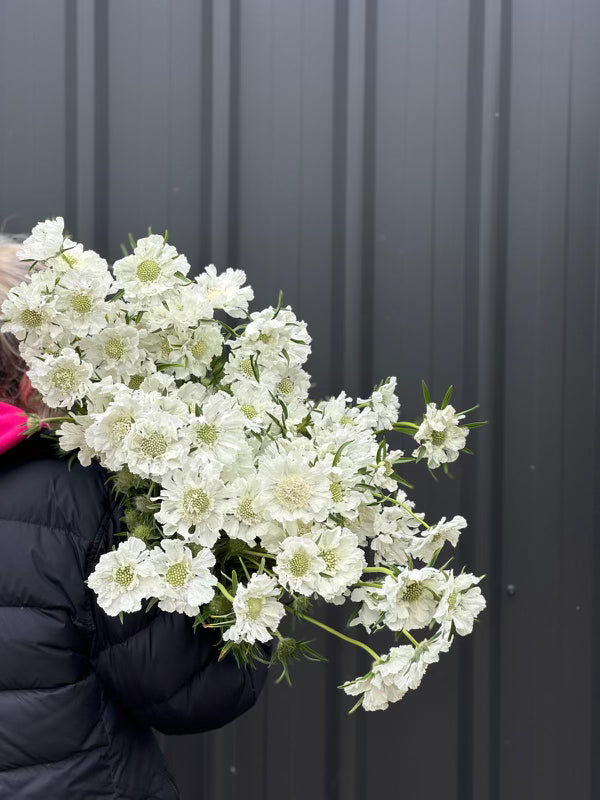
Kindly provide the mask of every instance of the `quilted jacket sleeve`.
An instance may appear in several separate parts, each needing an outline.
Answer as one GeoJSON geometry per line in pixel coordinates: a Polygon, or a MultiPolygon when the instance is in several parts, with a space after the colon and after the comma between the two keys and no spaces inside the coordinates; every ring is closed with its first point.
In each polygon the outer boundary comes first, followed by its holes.
{"type": "Polygon", "coordinates": [[[155,606],[148,612],[142,611],[124,615],[122,624],[119,618],[107,615],[91,598],[96,632],[92,657],[94,668],[104,684],[121,706],[139,721],[168,734],[198,733],[223,726],[252,707],[266,680],[267,666],[256,661],[256,668],[240,668],[230,654],[219,662],[218,636],[215,631],[200,628],[193,632],[191,618],[181,614],[163,612],[155,606]]]}

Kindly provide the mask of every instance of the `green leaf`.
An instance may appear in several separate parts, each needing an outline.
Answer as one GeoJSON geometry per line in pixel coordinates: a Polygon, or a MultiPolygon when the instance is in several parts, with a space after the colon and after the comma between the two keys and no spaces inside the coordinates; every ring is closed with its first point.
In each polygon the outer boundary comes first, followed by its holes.
{"type": "Polygon", "coordinates": [[[479,408],[479,404],[476,405],[468,409],[458,412],[457,411],[457,415],[463,415],[471,412],[479,408]]]}
{"type": "Polygon", "coordinates": [[[257,382],[259,382],[259,370],[256,358],[253,354],[251,357],[250,355],[250,360],[254,376],[257,382]]]}
{"type": "Polygon", "coordinates": [[[282,290],[279,290],[278,301],[273,315],[273,319],[276,318],[282,306],[283,292],[282,290]]]}
{"type": "Polygon", "coordinates": [[[133,251],[137,247],[137,243],[133,236],[131,232],[129,232],[128,235],[128,240],[130,245],[133,251]]]}
{"type": "Polygon", "coordinates": [[[124,243],[120,243],[120,249],[124,256],[128,256],[129,254],[129,252],[127,248],[124,243]]]}
{"type": "Polygon", "coordinates": [[[453,390],[453,385],[450,385],[444,397],[441,405],[441,409],[444,409],[448,404],[449,403],[452,396],[453,390]]]}
{"type": "Polygon", "coordinates": [[[165,244],[168,242],[168,238],[169,234],[168,229],[165,229],[165,232],[163,236],[163,244],[165,244]]]}
{"type": "Polygon", "coordinates": [[[478,422],[474,422],[463,425],[460,427],[463,427],[471,429],[480,427],[484,426],[488,424],[488,421],[482,421],[478,422]]]}
{"type": "Polygon", "coordinates": [[[343,450],[350,444],[353,442],[349,440],[341,444],[336,452],[331,466],[336,466],[339,464],[343,450]]]}
{"type": "Polygon", "coordinates": [[[174,273],[174,277],[176,277],[183,281],[187,284],[191,284],[195,283],[191,280],[185,275],[180,271],[178,271],[174,273]]]}
{"type": "Polygon", "coordinates": [[[422,381],[422,388],[424,400],[426,405],[430,403],[431,401],[431,397],[429,389],[424,379],[422,381]]]}

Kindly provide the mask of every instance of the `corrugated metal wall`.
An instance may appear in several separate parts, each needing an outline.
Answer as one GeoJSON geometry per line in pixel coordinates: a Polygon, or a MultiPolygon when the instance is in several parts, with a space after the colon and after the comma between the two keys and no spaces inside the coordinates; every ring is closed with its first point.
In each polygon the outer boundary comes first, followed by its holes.
{"type": "Polygon", "coordinates": [[[246,268],[261,305],[276,299],[278,288],[308,321],[315,340],[312,369],[320,394],[344,387],[360,394],[380,376],[397,373],[406,414],[419,411],[419,380],[426,377],[438,395],[453,381],[462,407],[479,399],[492,425],[473,436],[476,459],[462,465],[453,483],[418,482],[418,499],[436,514],[462,512],[472,521],[460,557],[487,576],[488,609],[476,634],[429,674],[422,688],[386,714],[345,716],[348,704],[334,686],[362,671],[362,657],[316,636],[331,660],[297,669],[295,689],[271,685],[259,706],[237,724],[215,734],[164,741],[186,800],[362,800],[386,794],[424,800],[586,800],[599,797],[598,728],[600,646],[595,631],[600,598],[593,571],[600,560],[598,478],[600,472],[598,282],[600,98],[600,4],[595,0],[101,0],[0,0],[0,216],[7,230],[25,230],[40,217],[63,212],[74,235],[114,258],[128,231],[169,228],[172,241],[199,267],[209,263],[246,268]]]}

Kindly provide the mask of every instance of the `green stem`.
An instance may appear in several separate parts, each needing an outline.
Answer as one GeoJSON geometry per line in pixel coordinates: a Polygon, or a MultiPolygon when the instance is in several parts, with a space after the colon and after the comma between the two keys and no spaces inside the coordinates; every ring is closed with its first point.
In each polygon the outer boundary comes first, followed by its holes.
{"type": "Polygon", "coordinates": [[[383,584],[372,582],[364,582],[359,580],[356,584],[358,586],[370,588],[374,588],[381,589],[382,585],[383,584]]]}
{"type": "Polygon", "coordinates": [[[276,556],[275,556],[271,554],[259,551],[249,551],[251,550],[243,552],[245,556],[246,555],[254,557],[262,557],[269,558],[275,560],[276,560],[276,556]]]}
{"type": "Polygon", "coordinates": [[[414,423],[409,422],[405,421],[400,421],[396,423],[394,423],[394,427],[398,427],[402,426],[409,427],[413,429],[418,430],[420,426],[414,423]]]}
{"type": "Polygon", "coordinates": [[[389,501],[401,507],[428,530],[431,526],[427,524],[424,520],[413,512],[406,504],[391,497],[374,492],[374,496],[380,499],[384,500],[389,501]]]}
{"type": "Polygon", "coordinates": [[[43,424],[59,422],[72,421],[72,417],[55,417],[45,418],[41,417],[40,420],[43,424]]]}
{"type": "Polygon", "coordinates": [[[297,616],[323,629],[333,635],[347,642],[355,645],[363,649],[370,654],[370,655],[377,663],[380,659],[380,656],[366,644],[357,640],[347,636],[323,623],[305,614],[296,612],[296,616],[297,616]]]}
{"type": "Polygon", "coordinates": [[[232,596],[225,588],[220,582],[219,583],[218,581],[217,586],[221,592],[229,601],[233,603],[234,598],[232,596]]]}
{"type": "Polygon", "coordinates": [[[403,627],[402,632],[415,647],[419,647],[419,642],[405,629],[403,627]]]}
{"type": "Polygon", "coordinates": [[[366,567],[363,569],[363,573],[385,573],[392,576],[392,577],[396,577],[393,571],[389,569],[382,567],[366,567]]]}

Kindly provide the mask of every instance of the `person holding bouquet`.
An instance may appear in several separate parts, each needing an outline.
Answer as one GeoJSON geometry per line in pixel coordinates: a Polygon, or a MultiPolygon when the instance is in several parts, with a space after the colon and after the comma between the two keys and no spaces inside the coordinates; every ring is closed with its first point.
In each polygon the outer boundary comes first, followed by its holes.
{"type": "MultiPolygon", "coordinates": [[[[206,627],[194,631],[191,618],[183,614],[165,612],[157,606],[120,617],[104,613],[86,582],[101,556],[112,551],[122,527],[122,513],[103,469],[97,462],[86,468],[60,454],[55,442],[44,433],[53,416],[32,386],[13,334],[0,334],[0,684],[0,799],[55,800],[175,800],[179,794],[151,729],[170,734],[196,733],[224,726],[253,706],[265,682],[267,667],[261,662],[239,667],[231,653],[219,660],[218,633],[206,627]],[[41,429],[30,436],[32,424],[41,429]]],[[[17,244],[5,238],[0,247],[0,294],[4,300],[10,288],[25,279],[27,268],[16,260],[17,244]]]]}

